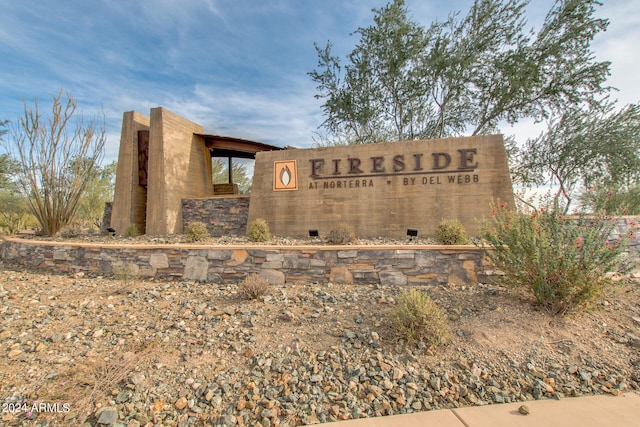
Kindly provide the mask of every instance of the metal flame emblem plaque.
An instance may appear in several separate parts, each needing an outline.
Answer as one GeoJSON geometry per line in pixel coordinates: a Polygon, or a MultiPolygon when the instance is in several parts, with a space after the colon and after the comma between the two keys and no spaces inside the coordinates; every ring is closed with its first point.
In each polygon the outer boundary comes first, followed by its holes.
{"type": "Polygon", "coordinates": [[[280,191],[297,190],[298,188],[297,169],[295,160],[289,160],[285,161],[274,161],[274,185],[273,187],[274,191],[280,191]]]}

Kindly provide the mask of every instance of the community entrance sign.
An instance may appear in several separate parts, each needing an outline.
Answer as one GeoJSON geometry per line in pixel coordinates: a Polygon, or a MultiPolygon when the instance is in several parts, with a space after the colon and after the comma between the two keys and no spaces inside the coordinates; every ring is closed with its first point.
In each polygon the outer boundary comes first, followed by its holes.
{"type": "Polygon", "coordinates": [[[248,222],[261,218],[268,222],[271,232],[276,235],[306,235],[309,230],[319,230],[322,236],[341,223],[351,225],[358,236],[367,237],[383,236],[392,237],[406,236],[407,229],[417,229],[421,235],[433,235],[441,219],[459,219],[471,236],[478,233],[478,220],[490,214],[491,202],[498,199],[510,206],[515,204],[502,135],[453,138],[306,149],[293,149],[257,153],[248,222]]]}
{"type": "Polygon", "coordinates": [[[417,230],[420,236],[433,236],[441,219],[459,219],[469,235],[477,235],[479,219],[491,214],[491,202],[497,199],[511,207],[514,199],[503,140],[499,135],[398,142],[305,149],[288,149],[236,138],[204,134],[201,126],[163,108],[152,108],[149,117],[135,112],[124,113],[114,199],[110,225],[120,235],[133,224],[138,231],[151,235],[182,234],[186,221],[204,221],[214,236],[245,229],[244,223],[260,218],[266,220],[273,235],[300,236],[309,234],[309,230],[318,230],[321,237],[343,222],[351,226],[359,237],[405,237],[408,229],[417,230]],[[255,158],[253,183],[247,210],[246,195],[237,195],[230,172],[228,185],[212,184],[212,157],[255,158]],[[196,215],[189,211],[186,220],[183,214],[185,201],[199,199],[196,215]],[[205,207],[204,200],[213,202],[205,207]]]}

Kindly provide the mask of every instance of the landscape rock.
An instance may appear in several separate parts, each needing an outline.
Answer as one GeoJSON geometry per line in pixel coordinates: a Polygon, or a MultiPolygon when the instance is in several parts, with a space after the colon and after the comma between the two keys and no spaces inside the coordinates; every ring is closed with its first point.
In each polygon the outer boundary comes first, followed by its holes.
{"type": "MultiPolygon", "coordinates": [[[[449,315],[452,329],[465,332],[453,335],[451,344],[435,347],[425,342],[408,343],[394,335],[388,323],[402,289],[395,284],[323,284],[308,282],[272,284],[266,297],[250,301],[241,296],[238,286],[212,282],[194,283],[194,279],[173,281],[128,279],[126,289],[122,279],[62,276],[5,269],[0,271],[0,282],[4,290],[0,294],[0,383],[3,401],[33,400],[37,396],[55,396],[75,403],[91,387],[98,385],[88,407],[73,407],[69,414],[41,414],[36,421],[23,421],[24,426],[51,419],[50,425],[123,426],[127,427],[193,425],[206,418],[211,425],[289,426],[469,406],[607,393],[613,396],[640,389],[640,355],[634,346],[637,325],[630,313],[639,315],[640,289],[628,287],[621,298],[609,297],[607,309],[558,320],[493,285],[462,286],[449,284],[424,289],[449,315]]],[[[233,259],[232,253],[215,255],[224,261],[233,259]]]]}
{"type": "Polygon", "coordinates": [[[113,408],[107,408],[101,412],[97,422],[101,425],[112,426],[115,424],[118,419],[118,410],[113,408]]]}
{"type": "Polygon", "coordinates": [[[187,399],[184,397],[180,397],[174,404],[175,408],[179,410],[180,410],[184,409],[187,405],[187,399]]]}
{"type": "Polygon", "coordinates": [[[285,277],[284,273],[278,270],[266,269],[261,269],[258,273],[260,277],[264,278],[270,285],[281,285],[285,283],[285,277]]]}
{"type": "Polygon", "coordinates": [[[208,261],[206,257],[198,256],[191,256],[187,258],[184,270],[183,278],[187,280],[193,280],[203,282],[207,280],[209,266],[208,261]]]}

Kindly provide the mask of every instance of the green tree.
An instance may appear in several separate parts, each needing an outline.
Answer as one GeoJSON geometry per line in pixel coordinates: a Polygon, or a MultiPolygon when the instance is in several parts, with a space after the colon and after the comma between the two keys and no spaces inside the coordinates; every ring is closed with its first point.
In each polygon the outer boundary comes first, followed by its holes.
{"type": "Polygon", "coordinates": [[[640,215],[640,184],[629,186],[622,186],[613,184],[598,186],[590,186],[584,191],[579,194],[579,199],[582,209],[594,213],[603,212],[609,215],[640,215]]]}
{"type": "Polygon", "coordinates": [[[329,41],[324,49],[316,45],[319,60],[318,67],[322,70],[309,73],[318,86],[320,93],[315,97],[327,99],[322,107],[327,118],[323,124],[329,133],[343,137],[349,143],[369,143],[391,138],[400,139],[412,137],[411,117],[418,115],[420,93],[425,92],[415,75],[416,63],[426,46],[424,31],[418,24],[408,19],[404,1],[396,1],[379,10],[374,9],[376,25],[356,30],[362,40],[348,57],[350,63],[342,70],[339,59],[331,54],[332,45],[329,41]]]}
{"type": "Polygon", "coordinates": [[[609,21],[593,17],[598,0],[558,0],[551,9],[538,33],[528,31],[525,10],[528,0],[475,0],[467,15],[461,19],[459,12],[452,14],[443,22],[434,22],[426,29],[410,19],[403,0],[395,0],[383,8],[374,11],[374,25],[356,30],[361,39],[347,58],[347,66],[341,66],[340,59],[332,54],[330,41],[324,49],[317,46],[318,69],[308,73],[317,84],[317,98],[323,99],[325,141],[340,141],[348,143],[364,143],[395,139],[431,138],[469,133],[475,135],[495,132],[500,122],[514,123],[525,116],[541,120],[572,105],[587,103],[598,105],[600,97],[609,89],[603,86],[609,74],[609,63],[596,61],[590,47],[593,37],[607,27],[609,21]]]}
{"type": "Polygon", "coordinates": [[[601,3],[597,0],[557,0],[551,9],[537,34],[526,35],[522,33],[526,23],[522,14],[527,1],[478,1],[472,7],[472,13],[477,5],[482,19],[485,37],[491,37],[492,27],[500,27],[502,20],[509,23],[504,31],[499,31],[501,42],[491,46],[474,66],[471,101],[474,135],[492,131],[502,119],[512,124],[524,117],[532,117],[538,120],[546,118],[555,112],[566,110],[570,106],[584,104],[599,105],[599,98],[609,90],[604,84],[609,74],[610,62],[596,62],[590,47],[593,38],[600,32],[606,30],[609,21],[593,17],[597,6],[601,3]],[[495,4],[502,13],[497,17],[491,15],[495,4]],[[518,15],[516,20],[510,16],[512,9],[518,15]]]}
{"type": "MultiPolygon", "coordinates": [[[[0,154],[0,189],[4,189],[11,185],[10,177],[11,173],[12,161],[6,152],[5,154],[0,154]]],[[[0,121],[0,143],[2,143],[4,135],[8,132],[6,128],[8,121],[0,121]]]]}
{"type": "Polygon", "coordinates": [[[12,234],[25,227],[29,212],[24,200],[16,194],[5,189],[0,189],[0,226],[10,234],[12,234]]]}
{"type": "Polygon", "coordinates": [[[106,203],[113,200],[117,163],[118,162],[114,161],[102,167],[98,166],[94,167],[85,189],[80,198],[76,220],[84,227],[88,227],[92,229],[99,229],[102,223],[104,208],[106,203]]]}
{"type": "Polygon", "coordinates": [[[563,205],[567,211],[576,192],[595,186],[607,188],[609,192],[616,193],[618,189],[625,191],[640,184],[640,106],[632,104],[616,111],[611,104],[602,108],[572,108],[561,115],[550,119],[547,130],[543,132],[536,138],[528,140],[512,159],[514,164],[511,169],[514,176],[514,182],[526,185],[545,185],[557,188],[555,199],[563,198],[563,205]]]}
{"type": "Polygon", "coordinates": [[[15,174],[17,167],[16,163],[10,158],[8,154],[0,154],[0,190],[8,190],[15,191],[15,185],[11,177],[15,174]]]}
{"type": "Polygon", "coordinates": [[[13,234],[21,228],[23,228],[28,215],[28,210],[22,198],[18,195],[17,188],[14,181],[18,168],[18,164],[5,153],[0,156],[0,227],[6,230],[9,234],[13,234]]]}
{"type": "MultiPolygon", "coordinates": [[[[232,162],[232,174],[233,182],[238,185],[239,192],[242,194],[246,194],[251,192],[251,177],[248,176],[247,166],[248,165],[236,162],[232,162]]],[[[212,162],[212,176],[214,184],[229,183],[228,168],[228,162],[218,159],[214,159],[212,162]]]]}
{"type": "Polygon", "coordinates": [[[62,102],[62,90],[53,99],[51,116],[46,119],[39,112],[37,99],[32,109],[24,102],[24,116],[10,129],[8,141],[4,145],[9,154],[19,162],[20,167],[16,176],[16,183],[20,194],[39,223],[44,234],[54,235],[71,222],[76,214],[81,196],[102,157],[105,140],[104,118],[100,121],[92,119],[85,123],[82,114],[77,113],[77,102],[67,93],[66,102],[62,102]],[[76,162],[75,159],[86,159],[82,162],[76,162]]]}
{"type": "Polygon", "coordinates": [[[4,135],[8,132],[6,128],[8,123],[8,120],[4,120],[6,121],[0,121],[0,141],[2,141],[4,135]]]}

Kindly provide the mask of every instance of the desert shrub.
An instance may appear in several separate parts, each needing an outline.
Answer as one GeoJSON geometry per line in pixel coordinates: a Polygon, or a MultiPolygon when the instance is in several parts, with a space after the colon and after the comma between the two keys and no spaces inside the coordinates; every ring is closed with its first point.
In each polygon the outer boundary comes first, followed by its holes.
{"type": "Polygon", "coordinates": [[[439,243],[445,245],[462,245],[469,244],[469,240],[467,236],[464,228],[458,219],[442,219],[436,230],[436,238],[439,243]]]}
{"type": "Polygon", "coordinates": [[[248,235],[249,239],[254,242],[263,242],[270,241],[271,237],[268,224],[266,220],[259,218],[249,223],[248,235]]]}
{"type": "Polygon", "coordinates": [[[348,224],[340,223],[335,228],[331,229],[326,238],[327,242],[331,244],[345,244],[353,242],[355,239],[355,233],[352,228],[348,224]]]}
{"type": "Polygon", "coordinates": [[[200,242],[205,241],[211,236],[205,224],[201,222],[191,222],[187,227],[186,233],[187,239],[191,242],[200,242]]]}
{"type": "Polygon", "coordinates": [[[504,204],[497,204],[492,211],[492,217],[482,225],[482,237],[486,244],[486,253],[495,266],[506,274],[501,278],[503,284],[531,292],[539,304],[551,313],[562,314],[583,306],[587,306],[604,292],[612,282],[607,273],[616,271],[624,260],[624,251],[630,236],[622,236],[614,240],[609,240],[616,223],[613,217],[600,214],[589,216],[579,214],[568,219],[559,214],[563,210],[556,208],[544,208],[527,212],[519,212],[506,208],[504,204]]]}
{"type": "Polygon", "coordinates": [[[243,281],[239,285],[239,292],[243,295],[248,299],[256,299],[262,296],[267,294],[268,290],[268,281],[262,277],[257,274],[253,273],[254,274],[247,275],[243,281]]]}
{"type": "Polygon", "coordinates": [[[137,228],[136,224],[132,224],[134,223],[128,225],[123,234],[125,238],[136,237],[140,235],[140,234],[137,228]]]}
{"type": "Polygon", "coordinates": [[[446,343],[450,341],[452,336],[450,326],[448,325],[445,312],[424,292],[418,289],[412,288],[402,292],[398,298],[398,302],[391,316],[391,325],[397,336],[410,342],[424,342],[435,347],[446,343]]]}

